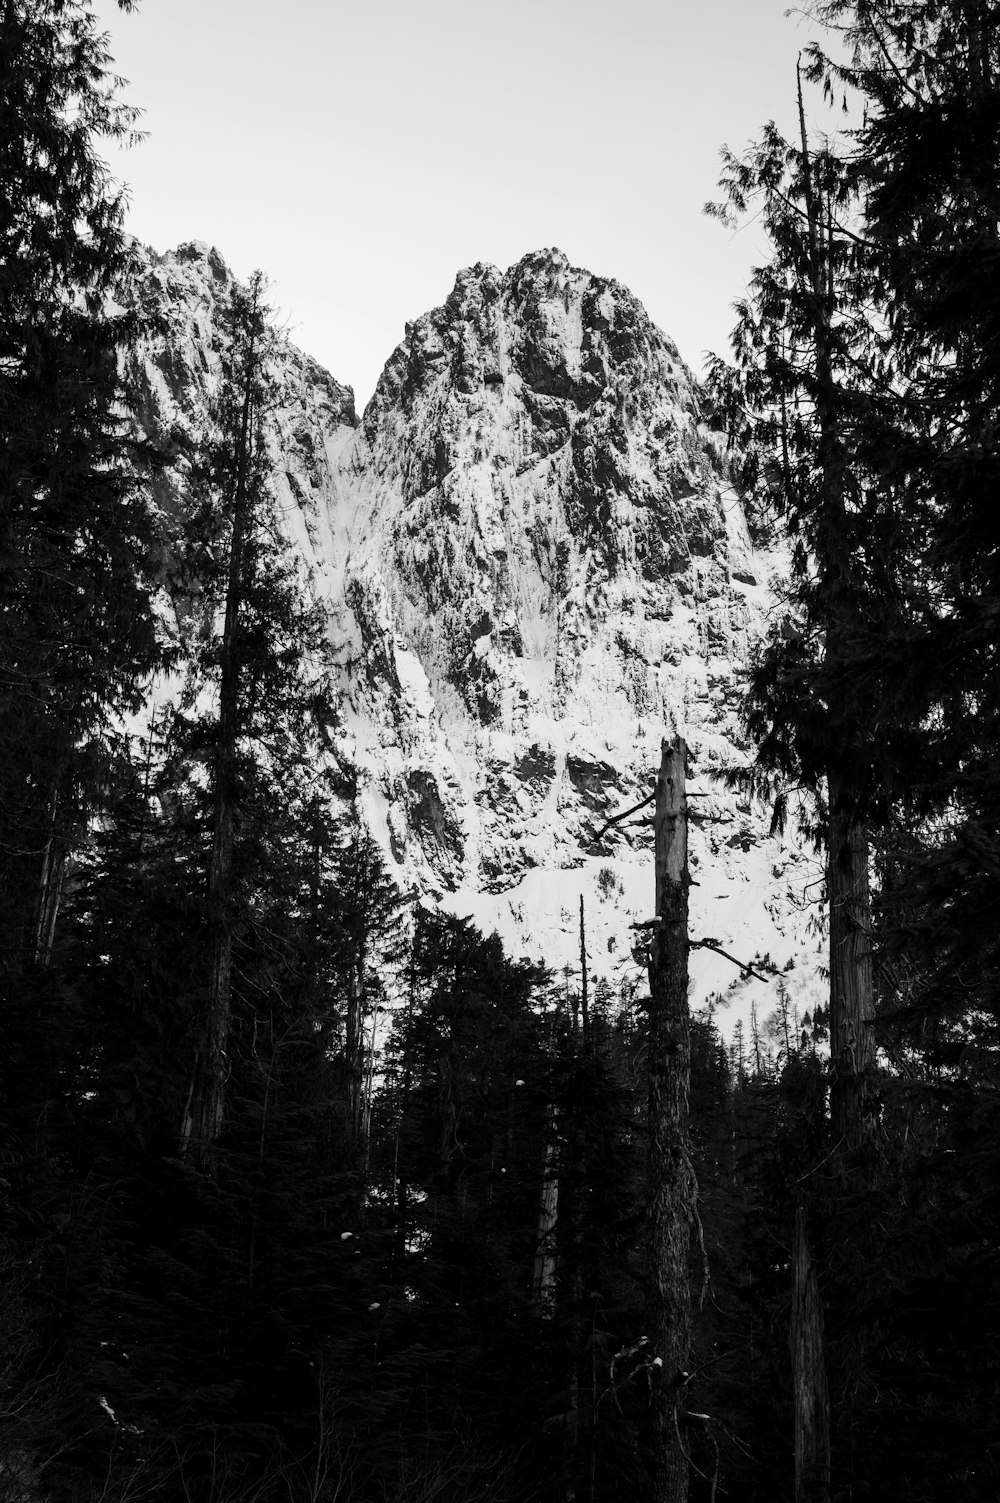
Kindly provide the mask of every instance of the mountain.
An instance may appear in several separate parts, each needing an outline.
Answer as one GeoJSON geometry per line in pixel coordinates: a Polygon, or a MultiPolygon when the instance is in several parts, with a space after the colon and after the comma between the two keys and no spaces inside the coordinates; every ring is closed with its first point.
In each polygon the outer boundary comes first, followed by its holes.
{"type": "MultiPolygon", "coordinates": [[[[133,413],[141,431],[168,460],[155,488],[164,536],[185,525],[184,507],[188,472],[201,436],[211,421],[211,405],[217,393],[224,342],[223,312],[235,284],[234,276],[215,248],[191,241],[164,255],[136,244],[136,267],[131,289],[146,329],[128,363],[126,374],[133,413]]],[[[337,551],[329,532],[335,524],[329,501],[333,493],[336,453],[357,426],[353,392],[284,338],[277,339],[270,373],[276,398],[267,418],[267,439],[272,461],[272,483],[277,509],[292,542],[319,580],[337,551]]]]}
{"type": "MultiPolygon", "coordinates": [[[[754,550],[742,502],[729,481],[725,444],[675,347],[622,285],[572,266],[561,251],[543,249],[505,272],[481,263],[460,273],[447,303],[408,324],[359,423],[350,391],[284,340],[274,358],[275,406],[267,421],[278,514],[328,610],[341,710],[335,753],[356,782],[358,815],[377,840],[399,887],[500,931],[512,953],[539,956],[555,968],[578,968],[581,896],[591,974],[625,997],[643,989],[643,967],[629,926],[652,913],[651,830],[643,823],[600,828],[649,793],[663,735],[678,730],[687,737],[698,820],[691,838],[693,932],[746,961],[765,954],[787,971],[788,988],[801,1010],[817,1002],[816,862],[789,841],[768,834],[768,815],[725,787],[719,774],[748,755],[739,727],[740,672],[776,601],[769,583],[783,557],[754,550]]],[[[173,457],[161,485],[164,518],[182,514],[185,467],[217,379],[221,349],[217,313],[233,279],[216,251],[193,243],[162,257],[145,251],[137,296],[160,326],[138,350],[130,376],[138,422],[173,457]]],[[[750,981],[713,950],[693,954],[694,996],[773,1004],[773,987],[750,981]]]]}

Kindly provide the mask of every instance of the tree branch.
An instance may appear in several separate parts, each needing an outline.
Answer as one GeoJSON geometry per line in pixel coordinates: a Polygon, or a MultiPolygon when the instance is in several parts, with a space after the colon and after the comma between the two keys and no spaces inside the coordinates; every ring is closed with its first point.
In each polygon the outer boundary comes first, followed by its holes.
{"type": "Polygon", "coordinates": [[[607,830],[654,802],[655,792],[630,808],[617,815],[610,818],[600,829],[593,838],[595,842],[602,839],[607,830]]]}
{"type": "Polygon", "coordinates": [[[714,939],[690,940],[689,949],[708,949],[728,960],[740,970],[744,978],[751,977],[765,981],[773,979],[778,973],[776,968],[772,969],[770,975],[766,975],[749,964],[741,961],[729,953],[714,939]]]}

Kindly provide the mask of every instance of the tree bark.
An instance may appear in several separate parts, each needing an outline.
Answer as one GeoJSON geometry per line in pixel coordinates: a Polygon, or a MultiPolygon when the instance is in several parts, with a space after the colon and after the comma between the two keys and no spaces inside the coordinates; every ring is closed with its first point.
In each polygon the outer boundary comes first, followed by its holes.
{"type": "Polygon", "coordinates": [[[580,953],[581,975],[581,1008],[582,1038],[584,1055],[589,1057],[591,1038],[587,961],[584,899],[581,893],[580,900],[580,953]]]}
{"type": "Polygon", "coordinates": [[[688,1263],[694,1191],[689,1144],[690,1030],[688,1003],[688,895],[685,743],[679,738],[664,745],[656,788],[654,827],[656,894],[656,920],[651,947],[649,973],[650,986],[647,1208],[649,1279],[649,1327],[654,1356],[652,1393],[654,1453],[652,1503],[687,1503],[689,1466],[682,1435],[685,1388],[690,1347],[691,1309],[688,1263]]]}
{"type": "Polygon", "coordinates": [[[834,1133],[850,1149],[858,1149],[863,1141],[866,1088],[873,1060],[873,1048],[868,1023],[872,1015],[873,986],[870,929],[869,857],[867,829],[839,807],[843,792],[835,774],[828,777],[829,809],[827,875],[829,918],[831,1060],[834,1071],[831,1104],[834,1133]]]}
{"type": "Polygon", "coordinates": [[[825,1347],[823,1311],[809,1237],[804,1205],[800,1202],[796,1207],[793,1248],[793,1281],[790,1341],[794,1382],[795,1503],[828,1503],[830,1479],[829,1397],[825,1367],[825,1347]]]}
{"type": "Polygon", "coordinates": [[[549,1106],[544,1153],[533,1278],[533,1293],[536,1314],[549,1319],[555,1314],[557,1289],[556,1276],[557,1259],[556,1248],[556,1231],[559,1191],[559,1115],[558,1108],[554,1102],[549,1106]]]}
{"type": "Polygon", "coordinates": [[[590,1080],[591,1041],[584,897],[579,896],[579,932],[581,979],[580,1008],[581,1033],[572,1035],[572,1069],[569,1114],[564,1136],[565,1172],[563,1178],[562,1219],[565,1231],[560,1243],[563,1262],[562,1284],[567,1316],[566,1437],[564,1457],[563,1503],[577,1503],[581,1470],[581,1406],[583,1347],[583,1307],[584,1207],[589,1174],[585,1106],[585,1084],[590,1080]]]}
{"type": "Polygon", "coordinates": [[[35,957],[38,964],[47,965],[51,958],[57,918],[62,896],[66,862],[66,846],[57,828],[57,818],[59,799],[57,783],[47,812],[48,834],[42,857],[36,913],[35,938],[35,957]]]}
{"type": "Polygon", "coordinates": [[[348,1134],[355,1160],[359,1160],[363,1152],[363,1134],[365,1059],[364,1028],[364,952],[352,957],[347,982],[347,1003],[345,1025],[345,1058],[347,1073],[348,1134]]]}

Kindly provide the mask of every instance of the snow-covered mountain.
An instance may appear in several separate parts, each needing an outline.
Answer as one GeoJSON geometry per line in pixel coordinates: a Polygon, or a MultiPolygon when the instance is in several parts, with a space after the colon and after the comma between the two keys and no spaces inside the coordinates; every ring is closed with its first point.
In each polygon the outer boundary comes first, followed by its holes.
{"type": "MultiPolygon", "coordinates": [[[[409,324],[359,424],[350,391],[284,341],[274,362],[278,399],[269,432],[279,513],[328,607],[342,713],[337,755],[357,773],[360,812],[400,886],[502,933],[512,953],[540,956],[557,969],[579,965],[579,898],[584,901],[590,971],[624,994],[644,985],[632,924],[652,910],[651,834],[647,825],[600,826],[649,793],[663,735],[680,730],[688,740],[699,821],[691,836],[693,931],[747,960],[765,954],[789,971],[788,987],[802,1009],[818,1000],[814,923],[818,866],[792,843],[769,836],[767,815],[723,787],[718,773],[745,755],[738,724],[740,671],[773,603],[768,577],[782,560],[754,553],[740,499],[728,481],[724,441],[702,414],[698,387],[673,346],[621,285],[573,267],[557,249],[529,255],[505,273],[483,263],[460,273],[447,303],[409,324]]],[[[162,316],[162,331],[144,344],[132,374],[136,411],[145,430],[176,451],[163,496],[183,485],[184,456],[218,376],[220,350],[217,309],[232,279],[218,253],[198,244],[144,260],[140,298],[162,316]]],[[[716,992],[770,999],[717,954],[702,949],[692,957],[696,1001],[716,992]]]]}
{"type": "MultiPolygon", "coordinates": [[[[137,244],[133,292],[148,328],[129,360],[126,375],[133,411],[140,428],[169,459],[156,485],[156,499],[168,536],[175,517],[181,526],[187,471],[209,419],[211,404],[217,393],[224,345],[224,311],[234,287],[234,276],[215,248],[192,241],[163,256],[137,244]]],[[[353,392],[284,338],[277,338],[271,365],[275,399],[267,420],[267,440],[272,459],[272,484],[278,513],[306,563],[320,581],[337,551],[330,532],[337,524],[329,501],[334,492],[335,456],[357,426],[353,392]]]]}

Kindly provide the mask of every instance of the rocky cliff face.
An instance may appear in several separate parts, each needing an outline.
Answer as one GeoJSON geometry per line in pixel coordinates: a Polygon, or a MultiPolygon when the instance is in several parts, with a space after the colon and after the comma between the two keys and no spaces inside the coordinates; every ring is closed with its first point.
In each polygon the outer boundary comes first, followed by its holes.
{"type": "MultiPolygon", "coordinates": [[[[647,795],[665,733],[686,735],[701,822],[692,835],[694,930],[746,959],[765,953],[796,968],[788,979],[802,1006],[811,1005],[815,957],[799,905],[815,872],[803,855],[767,834],[767,818],[724,789],[718,774],[744,753],[738,728],[739,674],[772,601],[767,581],[775,560],[754,555],[741,504],[727,479],[723,441],[701,414],[698,389],[674,347],[621,285],[573,267],[560,251],[530,254],[505,274],[482,263],[461,273],[446,304],[408,325],[358,426],[349,391],[287,344],[278,358],[279,402],[269,432],[280,510],[329,610],[343,720],[336,750],[357,775],[360,809],[400,886],[500,930],[512,952],[539,955],[557,968],[578,965],[580,897],[584,899],[591,972],[626,993],[643,984],[629,923],[651,915],[652,877],[648,826],[617,827],[599,840],[605,820],[647,795]]],[[[166,312],[166,335],[148,344],[133,374],[137,410],[147,431],[177,436],[173,483],[183,479],[184,436],[203,409],[219,365],[214,309],[229,274],[214,251],[189,245],[150,262],[143,293],[166,312]]],[[[704,950],[695,959],[695,996],[746,991],[736,969],[704,950]]]]}
{"type": "MultiPolygon", "coordinates": [[[[129,361],[127,376],[133,411],[140,427],[168,459],[157,485],[157,500],[166,538],[185,525],[185,501],[191,460],[211,419],[211,407],[218,390],[224,340],[223,311],[234,286],[234,276],[215,248],[192,241],[165,255],[137,246],[136,300],[150,327],[129,361]]],[[[322,590],[335,550],[333,539],[336,454],[358,426],[352,391],[286,340],[278,339],[270,369],[275,399],[265,424],[276,510],[292,542],[322,590]]]]}

